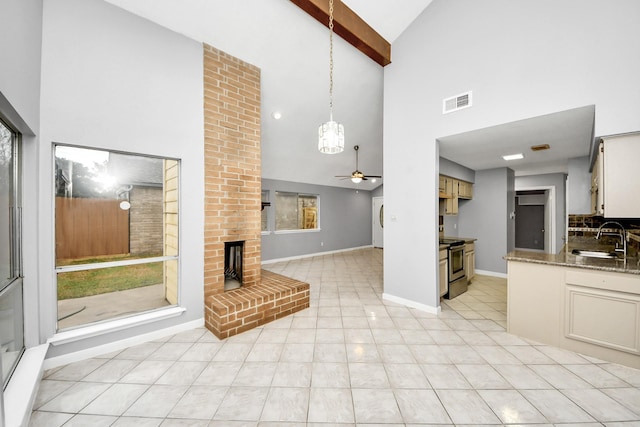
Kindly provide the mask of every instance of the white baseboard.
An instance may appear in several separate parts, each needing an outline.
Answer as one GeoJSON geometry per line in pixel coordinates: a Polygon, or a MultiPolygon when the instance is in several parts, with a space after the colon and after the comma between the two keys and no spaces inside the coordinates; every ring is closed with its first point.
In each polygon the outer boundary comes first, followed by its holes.
{"type": "Polygon", "coordinates": [[[115,351],[122,350],[128,347],[182,332],[196,328],[204,325],[204,318],[200,318],[195,320],[170,327],[143,334],[117,341],[75,352],[51,358],[45,359],[44,364],[44,370],[49,369],[90,358],[115,351]]]}
{"type": "Polygon", "coordinates": [[[475,272],[476,274],[502,278],[507,278],[507,274],[505,273],[496,272],[481,270],[476,269],[475,272]]]}
{"type": "Polygon", "coordinates": [[[429,306],[424,304],[418,303],[414,301],[395,296],[389,294],[383,293],[382,295],[383,299],[392,302],[403,305],[420,310],[421,311],[433,314],[439,314],[441,310],[441,306],[435,307],[429,306]]]}
{"type": "Polygon", "coordinates": [[[310,258],[318,256],[323,256],[337,253],[346,252],[363,249],[370,248],[374,247],[371,245],[367,245],[365,246],[342,249],[338,250],[314,253],[295,256],[275,259],[265,260],[261,262],[262,265],[280,262],[310,258]]]}

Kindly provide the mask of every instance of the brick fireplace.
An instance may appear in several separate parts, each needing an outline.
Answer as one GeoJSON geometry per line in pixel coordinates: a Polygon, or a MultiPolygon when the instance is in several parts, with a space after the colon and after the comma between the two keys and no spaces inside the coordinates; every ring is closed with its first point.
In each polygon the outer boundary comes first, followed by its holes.
{"type": "Polygon", "coordinates": [[[225,338],[300,310],[309,306],[309,285],[298,281],[261,270],[261,166],[260,143],[260,69],[205,44],[204,45],[204,107],[205,217],[205,248],[204,271],[205,326],[220,338],[225,338]],[[242,242],[240,266],[241,288],[225,291],[225,242],[227,248],[237,242],[242,242]]]}

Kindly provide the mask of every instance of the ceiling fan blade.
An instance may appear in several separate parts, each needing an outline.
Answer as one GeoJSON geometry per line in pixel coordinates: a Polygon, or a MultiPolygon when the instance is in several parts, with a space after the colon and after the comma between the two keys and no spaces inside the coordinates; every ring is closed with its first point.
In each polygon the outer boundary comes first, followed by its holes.
{"type": "Polygon", "coordinates": [[[382,178],[382,176],[366,175],[367,178],[382,178]]]}
{"type": "Polygon", "coordinates": [[[350,174],[349,176],[335,176],[333,177],[340,178],[351,178],[350,174]]]}

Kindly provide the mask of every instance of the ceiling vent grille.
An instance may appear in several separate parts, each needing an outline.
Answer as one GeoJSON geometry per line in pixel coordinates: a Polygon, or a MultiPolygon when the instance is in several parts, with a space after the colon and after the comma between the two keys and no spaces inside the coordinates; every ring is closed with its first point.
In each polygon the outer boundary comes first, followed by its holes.
{"type": "Polygon", "coordinates": [[[451,113],[452,112],[467,108],[472,106],[472,92],[468,90],[468,92],[448,98],[443,100],[443,114],[451,113]]]}

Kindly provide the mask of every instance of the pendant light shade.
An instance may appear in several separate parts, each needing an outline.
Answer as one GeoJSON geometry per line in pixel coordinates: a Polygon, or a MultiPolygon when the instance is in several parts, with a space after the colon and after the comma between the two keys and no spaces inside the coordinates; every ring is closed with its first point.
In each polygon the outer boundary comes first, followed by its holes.
{"type": "Polygon", "coordinates": [[[344,129],[343,125],[331,120],[319,126],[318,133],[318,149],[321,153],[330,154],[334,154],[342,152],[344,149],[344,129]]]}
{"type": "Polygon", "coordinates": [[[333,0],[329,0],[329,37],[330,41],[329,80],[329,100],[330,114],[329,121],[319,126],[318,135],[318,148],[321,153],[330,154],[335,154],[344,151],[344,129],[343,125],[333,121],[332,111],[333,112],[333,32],[333,0]]]}

